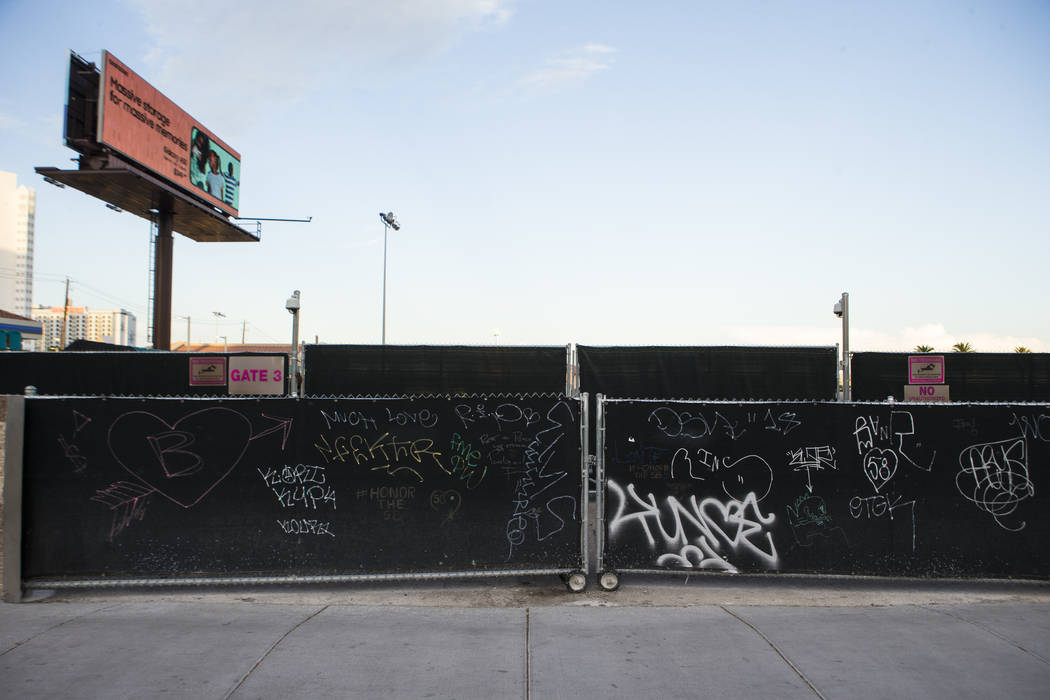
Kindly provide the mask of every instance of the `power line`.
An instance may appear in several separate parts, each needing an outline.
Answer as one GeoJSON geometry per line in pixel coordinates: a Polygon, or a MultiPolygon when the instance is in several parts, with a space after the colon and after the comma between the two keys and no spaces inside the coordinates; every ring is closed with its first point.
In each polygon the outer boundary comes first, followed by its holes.
{"type": "Polygon", "coordinates": [[[115,303],[124,307],[133,308],[139,310],[143,310],[146,308],[144,304],[132,303],[111,295],[104,291],[87,284],[74,278],[71,282],[82,288],[88,290],[96,296],[110,302],[115,303]]]}

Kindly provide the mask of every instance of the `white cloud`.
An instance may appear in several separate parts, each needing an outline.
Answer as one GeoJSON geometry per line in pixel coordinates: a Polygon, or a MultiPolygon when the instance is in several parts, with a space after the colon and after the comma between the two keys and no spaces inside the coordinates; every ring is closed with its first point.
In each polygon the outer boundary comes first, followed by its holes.
{"type": "Polygon", "coordinates": [[[542,67],[518,80],[520,86],[539,91],[544,91],[582,83],[594,75],[609,68],[614,60],[615,48],[603,44],[590,43],[586,45],[563,52],[549,59],[542,67]]]}
{"type": "MultiPolygon", "coordinates": [[[[904,352],[911,351],[918,345],[928,345],[941,352],[951,352],[953,345],[959,342],[968,342],[978,352],[1012,352],[1017,346],[1024,346],[1035,352],[1050,352],[1050,342],[1034,336],[999,335],[983,332],[950,332],[941,324],[927,324],[919,327],[907,327],[897,331],[884,331],[851,326],[850,333],[850,349],[855,352],[870,351],[904,352]]],[[[781,326],[737,326],[726,329],[726,336],[733,344],[783,346],[830,346],[841,342],[841,326],[837,325],[827,327],[781,326]]]]}
{"type": "Polygon", "coordinates": [[[340,2],[331,0],[255,0],[238,3],[203,0],[125,0],[141,14],[154,47],[146,59],[149,80],[183,105],[234,105],[242,118],[256,110],[298,101],[324,80],[335,80],[346,84],[383,71],[386,67],[410,65],[440,52],[468,32],[507,22],[511,14],[509,0],[348,0],[340,2]]]}

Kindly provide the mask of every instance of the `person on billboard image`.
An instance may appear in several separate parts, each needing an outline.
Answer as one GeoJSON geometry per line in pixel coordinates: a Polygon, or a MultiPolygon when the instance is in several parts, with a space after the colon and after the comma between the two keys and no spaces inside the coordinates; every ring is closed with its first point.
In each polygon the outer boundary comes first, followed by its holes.
{"type": "Polygon", "coordinates": [[[223,200],[223,190],[225,183],[225,179],[220,170],[220,159],[218,153],[214,150],[210,150],[208,154],[208,160],[207,160],[209,171],[206,177],[206,190],[219,200],[223,200]]]}
{"type": "Polygon", "coordinates": [[[235,209],[238,209],[236,200],[237,188],[239,182],[235,176],[234,171],[234,164],[232,160],[227,164],[227,172],[223,174],[225,182],[223,192],[223,202],[235,209]]]}
{"type": "Polygon", "coordinates": [[[202,131],[194,127],[193,131],[190,161],[190,177],[191,183],[205,190],[208,154],[210,151],[210,141],[208,136],[202,131]]]}

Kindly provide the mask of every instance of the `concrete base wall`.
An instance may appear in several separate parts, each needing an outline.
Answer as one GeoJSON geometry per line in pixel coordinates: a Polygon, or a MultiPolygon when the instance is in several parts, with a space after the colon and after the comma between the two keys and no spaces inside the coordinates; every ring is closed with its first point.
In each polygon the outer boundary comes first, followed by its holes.
{"type": "Polygon", "coordinates": [[[24,432],[24,398],[20,396],[0,396],[0,593],[6,602],[19,602],[22,595],[21,568],[22,480],[23,436],[24,432]]]}

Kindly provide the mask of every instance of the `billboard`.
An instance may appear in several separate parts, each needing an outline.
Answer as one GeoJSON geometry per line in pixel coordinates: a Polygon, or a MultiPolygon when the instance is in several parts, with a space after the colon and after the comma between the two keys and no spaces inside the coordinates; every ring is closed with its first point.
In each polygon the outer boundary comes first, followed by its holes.
{"type": "Polygon", "coordinates": [[[240,173],[240,154],[234,150],[111,54],[103,50],[98,114],[98,143],[110,148],[232,216],[237,216],[239,207],[240,173]]]}

